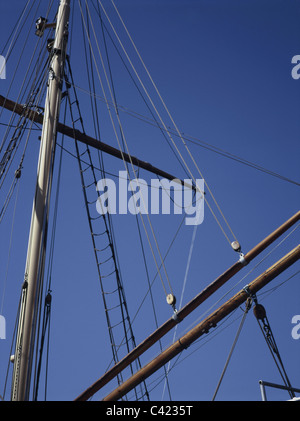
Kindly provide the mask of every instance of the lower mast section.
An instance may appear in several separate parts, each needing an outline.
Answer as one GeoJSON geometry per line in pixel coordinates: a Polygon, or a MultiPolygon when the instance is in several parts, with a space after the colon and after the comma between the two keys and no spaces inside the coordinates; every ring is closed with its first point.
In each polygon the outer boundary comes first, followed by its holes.
{"type": "Polygon", "coordinates": [[[21,304],[15,350],[11,397],[15,401],[29,400],[32,365],[36,328],[35,318],[38,306],[38,294],[43,276],[47,231],[47,223],[55,150],[56,135],[61,99],[61,87],[63,78],[68,34],[68,25],[70,10],[70,0],[61,0],[57,16],[56,31],[46,97],[44,118],[37,174],[37,179],[35,195],[33,205],[29,238],[24,282],[22,290],[21,304]]]}

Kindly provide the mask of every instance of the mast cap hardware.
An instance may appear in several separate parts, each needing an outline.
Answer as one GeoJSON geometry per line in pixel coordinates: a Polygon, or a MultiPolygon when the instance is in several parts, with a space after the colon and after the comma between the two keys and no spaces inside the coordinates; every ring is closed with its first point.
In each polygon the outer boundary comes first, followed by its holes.
{"type": "Polygon", "coordinates": [[[241,246],[239,242],[238,241],[234,241],[231,243],[231,247],[232,247],[234,251],[239,252],[241,252],[241,246]]]}

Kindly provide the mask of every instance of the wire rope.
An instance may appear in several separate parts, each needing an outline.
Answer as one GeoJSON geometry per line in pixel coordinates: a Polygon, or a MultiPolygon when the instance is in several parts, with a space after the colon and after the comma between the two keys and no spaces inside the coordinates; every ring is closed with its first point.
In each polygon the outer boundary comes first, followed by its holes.
{"type": "MultiPolygon", "coordinates": [[[[168,283],[172,292],[172,289],[168,275],[165,267],[163,261],[161,254],[154,231],[148,214],[146,214],[150,227],[151,232],[154,239],[155,245],[158,251],[168,283]]],[[[106,100],[106,95],[103,83],[97,64],[95,56],[93,51],[90,36],[89,38],[84,17],[83,19],[89,43],[92,53],[99,80],[103,94],[106,100]]],[[[114,103],[113,97],[105,68],[103,61],[102,55],[100,50],[92,20],[89,12],[89,17],[92,27],[97,47],[102,64],[109,90],[111,95],[112,101],[114,103]]],[[[119,137],[117,133],[115,123],[113,119],[110,107],[108,105],[108,110],[110,118],[113,128],[116,139],[118,143],[119,147],[124,163],[125,163],[124,155],[121,147],[119,137]]],[[[157,260],[145,225],[143,217],[141,212],[139,212],[147,238],[157,269],[159,268],[157,260]]],[[[120,120],[118,113],[115,114],[118,120],[119,127],[122,132],[124,139],[126,145],[125,137],[120,120]]],[[[128,154],[130,158],[131,164],[134,174],[136,174],[135,171],[128,148],[128,145],[127,148],[128,154]]],[[[160,273],[160,277],[165,294],[167,295],[167,291],[160,273]]],[[[83,14],[81,4],[81,0],[78,1],[82,16],[83,14]]],[[[125,164],[125,167],[130,181],[130,174],[125,164]]],[[[116,109],[115,105],[113,109],[116,109]]],[[[141,194],[142,199],[143,201],[143,197],[141,194]]],[[[87,6],[88,12],[89,10],[87,6]]],[[[144,206],[145,209],[145,203],[144,206]]]]}
{"type": "MultiPolygon", "coordinates": [[[[217,325],[214,330],[210,330],[205,336],[202,336],[197,340],[191,344],[191,347],[196,347],[192,351],[188,353],[182,358],[183,352],[178,355],[172,365],[169,371],[170,372],[176,367],[188,359],[202,348],[209,342],[217,336],[227,329],[238,320],[242,317],[244,317],[244,312],[233,320],[228,324],[226,324],[228,321],[234,314],[238,309],[236,309],[217,325]],[[224,324],[225,326],[221,328],[224,324]]],[[[270,295],[299,273],[299,270],[292,275],[269,290],[258,294],[261,298],[265,294],[270,295]]],[[[265,296],[263,299],[267,298],[265,296]]]]}
{"type": "Polygon", "coordinates": [[[6,270],[4,278],[3,287],[2,299],[1,302],[0,315],[3,314],[4,299],[6,290],[6,286],[8,277],[9,266],[11,254],[12,244],[13,240],[13,236],[15,221],[16,211],[19,193],[19,191],[20,183],[18,183],[17,190],[13,212],[11,228],[9,244],[8,251],[8,257],[7,261],[6,270]]]}
{"type": "MultiPolygon", "coordinates": [[[[113,226],[110,214],[109,213],[104,217],[107,218],[107,232],[110,238],[110,245],[114,252],[113,256],[115,262],[117,278],[117,287],[116,292],[118,293],[122,318],[122,322],[125,335],[125,344],[127,348],[127,352],[131,351],[129,346],[130,340],[128,336],[128,332],[131,336],[131,340],[134,346],[136,345],[134,336],[131,328],[129,315],[127,307],[127,302],[123,285],[121,273],[119,269],[120,266],[117,251],[113,226]],[[128,330],[126,327],[126,319],[129,325],[128,330]],[[125,310],[126,314],[123,314],[125,310]]],[[[91,101],[93,120],[96,137],[100,139],[100,133],[98,111],[96,101],[91,101]]],[[[95,92],[95,85],[92,61],[92,53],[91,48],[89,50],[90,66],[87,66],[88,79],[90,88],[91,90],[91,83],[95,92]]],[[[105,174],[103,154],[98,152],[99,163],[102,175],[105,179],[105,174]]],[[[90,40],[90,33],[89,20],[87,20],[87,32],[90,40]]],[[[85,51],[86,63],[87,61],[87,52],[85,47],[85,51]]],[[[140,362],[138,359],[135,363],[137,367],[140,362]]],[[[133,369],[131,364],[130,367],[131,372],[133,375],[133,369]]],[[[84,33],[83,23],[82,21],[82,28],[84,33]]],[[[116,347],[116,353],[119,351],[116,347]]],[[[86,5],[86,12],[87,10],[87,3],[86,5]]],[[[145,386],[145,390],[147,390],[146,385],[145,386]]]]}
{"type": "MultiPolygon", "coordinates": [[[[138,215],[135,215],[135,218],[137,226],[138,236],[140,244],[141,250],[146,276],[148,286],[150,294],[150,298],[156,327],[157,329],[159,325],[156,312],[155,303],[150,282],[150,278],[145,252],[141,231],[139,223],[138,215]]],[[[105,48],[106,58],[108,65],[109,73],[114,101],[114,103],[116,106],[117,112],[119,112],[118,107],[118,103],[117,101],[112,72],[106,39],[104,29],[106,29],[101,14],[98,4],[98,10],[96,10],[100,19],[103,39],[105,48]]],[[[166,368],[164,365],[164,368],[166,379],[169,397],[171,401],[171,392],[169,382],[167,376],[166,368]]],[[[121,138],[123,143],[123,147],[125,150],[124,138],[123,140],[122,131],[121,132],[121,138]]],[[[131,75],[124,61],[122,61],[124,65],[130,76],[131,75]]],[[[162,343],[159,339],[159,345],[162,352],[162,343]]],[[[117,51],[117,49],[111,37],[110,38],[112,42],[117,51]]],[[[135,85],[142,96],[142,94],[136,84],[135,85]]],[[[144,100],[146,104],[147,105],[146,101],[144,100]]]]}
{"type": "MultiPolygon", "coordinates": [[[[268,169],[255,163],[216,146],[210,143],[204,141],[196,137],[186,133],[180,132],[183,139],[197,146],[234,161],[281,180],[300,187],[300,182],[287,177],[283,175],[268,169]]],[[[151,119],[120,104],[116,104],[119,110],[134,118],[138,119],[154,127],[159,128],[163,133],[166,130],[161,126],[159,124],[155,118],[151,119]]],[[[105,100],[99,95],[92,91],[88,90],[76,85],[75,87],[87,95],[105,103],[105,100]]],[[[178,134],[169,127],[167,127],[167,131],[171,132],[174,136],[178,137],[178,134]]],[[[112,101],[108,101],[109,104],[112,105],[112,101]]],[[[185,168],[183,167],[184,171],[187,173],[185,168]]],[[[172,149],[173,153],[175,151],[172,149]]]]}
{"type": "MultiPolygon", "coordinates": [[[[18,53],[18,59],[17,63],[14,67],[14,72],[11,78],[11,81],[6,94],[7,98],[11,89],[14,83],[17,71],[20,65],[23,54],[27,51],[26,46],[30,35],[32,31],[32,27],[36,19],[36,15],[40,6],[41,0],[39,0],[38,5],[33,14],[34,15],[30,25],[22,47],[21,48],[21,53],[22,54],[18,53]]],[[[38,46],[41,42],[41,38],[39,38],[36,43],[35,47],[31,56],[31,59],[27,68],[26,74],[24,75],[23,82],[20,89],[16,102],[19,102],[21,94],[23,88],[32,62],[36,52],[38,46]]],[[[32,8],[36,1],[34,1],[22,27],[22,31],[26,21],[32,8]]],[[[0,115],[1,117],[4,107],[2,104],[0,115]]],[[[37,66],[35,71],[38,71],[39,67],[37,66]]],[[[47,11],[46,17],[48,16],[49,10],[47,11]]],[[[41,48],[40,50],[39,57],[41,53],[41,48]]],[[[32,80],[30,77],[29,82],[32,80]]],[[[21,34],[18,34],[18,38],[19,36],[21,34]]],[[[0,149],[2,149],[2,145],[0,149]]]]}
{"type": "MultiPolygon", "coordinates": [[[[29,4],[31,0],[27,0],[27,2],[19,15],[16,20],[16,22],[9,36],[8,37],[6,42],[2,48],[1,55],[3,55],[4,51],[8,44],[10,40],[14,38],[14,32],[17,32],[18,28],[18,27],[21,23],[22,19],[29,4]]],[[[10,47],[9,46],[8,51],[12,48],[10,47]]],[[[7,60],[7,57],[6,58],[7,60]]]]}
{"type": "MultiPolygon", "coordinates": [[[[46,362],[45,391],[45,401],[47,394],[47,380],[49,356],[50,334],[51,310],[51,296],[52,290],[51,290],[54,253],[56,233],[58,210],[61,181],[62,164],[63,154],[63,149],[61,147],[58,164],[58,171],[56,183],[56,193],[54,202],[54,206],[52,222],[52,228],[49,251],[46,285],[47,296],[45,297],[43,317],[41,321],[42,329],[39,324],[39,329],[41,329],[41,340],[40,344],[39,357],[36,362],[36,369],[33,393],[33,399],[37,400],[38,397],[41,367],[46,335],[48,328],[48,335],[46,345],[47,349],[46,362]]],[[[65,122],[66,116],[67,104],[65,104],[64,120],[65,122]]],[[[64,143],[64,135],[62,135],[62,146],[64,143]]]]}
{"type": "Polygon", "coordinates": [[[251,307],[251,298],[249,301],[249,298],[246,302],[246,307],[241,321],[233,343],[226,361],[218,383],[216,389],[212,398],[212,401],[214,401],[218,392],[224,377],[225,373],[227,369],[234,350],[239,337],[243,326],[247,315],[251,307]]]}
{"type": "Polygon", "coordinates": [[[258,267],[267,259],[271,256],[271,254],[285,242],[299,227],[300,223],[297,225],[275,246],[250,270],[236,283],[223,295],[215,302],[202,314],[187,328],[186,327],[186,331],[190,329],[191,327],[197,323],[219,303],[231,292],[243,281],[258,267]]]}
{"type": "MultiPolygon", "coordinates": [[[[188,274],[189,270],[194,246],[196,235],[198,225],[195,225],[193,231],[191,242],[185,273],[181,295],[178,310],[180,310],[182,306],[183,298],[186,286],[188,274]]],[[[167,375],[162,394],[162,401],[164,396],[165,391],[166,383],[170,369],[170,361],[168,362],[167,371],[167,375]]],[[[173,344],[175,341],[176,334],[177,332],[178,324],[177,323],[174,329],[173,340],[173,344]]]]}
{"type": "MultiPolygon", "coordinates": [[[[181,135],[181,134],[162,97],[156,85],[137,48],[118,10],[113,0],[111,1],[124,28],[138,56],[150,80],[168,115],[175,128],[176,131],[187,151],[190,157],[202,179],[204,179],[203,175],[190,151],[181,135]]],[[[205,180],[205,185],[206,185],[212,197],[214,202],[218,209],[226,224],[234,238],[237,239],[224,215],[211,190],[206,181],[205,180]]],[[[223,232],[231,245],[230,241],[226,235],[224,231],[223,232]]],[[[174,142],[172,138],[170,137],[173,144],[176,147],[174,142]]],[[[197,185],[196,181],[193,177],[196,186],[197,185]]],[[[191,176],[192,176],[191,172],[188,170],[191,176]]],[[[179,150],[175,149],[179,152],[179,150]]]]}
{"type": "MultiPolygon", "coordinates": [[[[192,173],[188,165],[179,150],[168,130],[160,115],[147,90],[136,70],[125,49],[107,13],[100,0],[98,0],[118,40],[128,60],[136,75],[148,98],[155,111],[156,112],[161,123],[168,134],[171,141],[173,145],[185,166],[187,170],[194,182],[198,190],[202,193],[195,178],[192,173]]],[[[115,9],[129,38],[149,77],[158,95],[161,100],[163,105],[173,124],[180,137],[180,133],[174,121],[161,96],[154,82],[137,49],[116,7],[112,1],[115,9]]],[[[224,220],[231,232],[234,238],[236,238],[217,202],[202,174],[187,146],[183,139],[181,139],[189,155],[192,160],[209,191],[216,205],[224,220]]],[[[205,197],[203,197],[216,221],[228,242],[231,246],[231,241],[217,218],[213,210],[205,197]]]]}
{"type": "MultiPolygon", "coordinates": [[[[89,16],[92,26],[94,36],[104,72],[106,80],[111,96],[111,98],[114,104],[114,109],[116,110],[116,114],[123,141],[124,141],[128,154],[130,158],[132,169],[138,184],[139,185],[134,166],[132,162],[125,136],[116,106],[113,97],[110,85],[105,68],[102,56],[97,39],[94,28],[90,13],[88,8],[89,16]]],[[[158,251],[159,256],[163,265],[163,269],[165,273],[171,292],[172,289],[168,275],[162,259],[161,253],[158,244],[156,236],[148,214],[146,213],[151,232],[153,236],[156,247],[158,251]]],[[[119,147],[128,176],[130,181],[130,176],[124,157],[113,119],[109,108],[109,113],[119,147]]],[[[149,236],[147,232],[143,217],[141,212],[139,212],[146,234],[151,251],[155,261],[156,267],[158,267],[157,261],[154,252],[149,236]]],[[[163,288],[167,297],[167,291],[161,276],[160,276],[163,288]]],[[[103,93],[106,99],[106,96],[102,81],[100,80],[101,85],[103,93]]],[[[144,198],[141,192],[141,197],[145,208],[146,208],[144,198]]],[[[98,73],[99,77],[100,77],[99,71],[98,73]]],[[[136,206],[135,202],[134,204],[135,208],[136,206]]]]}

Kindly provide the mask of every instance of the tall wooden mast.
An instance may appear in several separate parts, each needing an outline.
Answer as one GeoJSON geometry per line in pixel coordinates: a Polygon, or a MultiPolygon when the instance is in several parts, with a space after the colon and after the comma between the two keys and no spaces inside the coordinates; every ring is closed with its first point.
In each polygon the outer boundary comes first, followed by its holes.
{"type": "Polygon", "coordinates": [[[61,0],[57,16],[56,29],[52,60],[51,61],[45,105],[45,109],[41,141],[37,173],[37,179],[35,195],[33,205],[25,271],[25,277],[22,289],[21,303],[18,328],[15,351],[11,399],[21,401],[29,399],[32,363],[36,329],[35,321],[38,305],[38,292],[40,288],[44,270],[47,225],[55,149],[56,135],[61,99],[61,92],[68,35],[68,25],[70,10],[70,0],[61,0]]]}

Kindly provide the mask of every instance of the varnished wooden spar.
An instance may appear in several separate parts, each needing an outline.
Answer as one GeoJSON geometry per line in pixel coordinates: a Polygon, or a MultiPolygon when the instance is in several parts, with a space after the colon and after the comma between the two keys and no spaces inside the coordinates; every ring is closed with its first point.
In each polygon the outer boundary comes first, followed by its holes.
{"type": "Polygon", "coordinates": [[[75,400],[82,401],[89,399],[93,395],[137,358],[141,355],[166,334],[181,320],[182,320],[187,316],[202,303],[237,273],[243,268],[245,262],[249,263],[285,232],[295,224],[300,218],[300,211],[295,214],[259,243],[244,256],[245,261],[238,261],[228,269],[202,291],[192,300],[181,309],[177,314],[178,319],[171,318],[162,325],[107,372],[93,384],[77,397],[75,400]]]}
{"type": "MultiPolygon", "coordinates": [[[[120,159],[124,160],[128,163],[130,163],[157,175],[168,180],[178,180],[185,186],[194,190],[195,190],[195,186],[185,182],[177,177],[158,168],[145,161],[139,159],[133,156],[119,150],[78,130],[58,122],[57,127],[57,131],[67,136],[96,149],[120,159]]],[[[42,124],[43,122],[43,114],[37,112],[0,95],[0,106],[19,115],[23,115],[27,118],[37,123],[42,124]]]]}
{"type": "Polygon", "coordinates": [[[246,301],[250,294],[255,294],[276,277],[300,258],[300,244],[281,259],[253,281],[248,285],[247,291],[244,289],[240,291],[218,309],[163,352],[131,377],[103,399],[105,401],[114,401],[119,399],[152,374],[185,349],[192,343],[207,332],[228,315],[246,301]]]}

